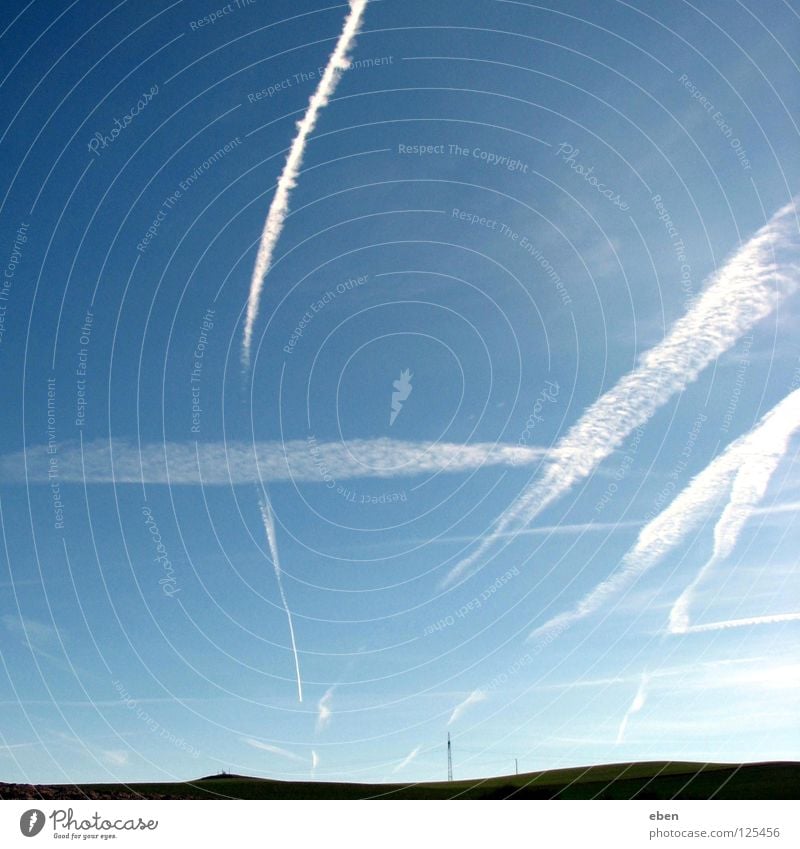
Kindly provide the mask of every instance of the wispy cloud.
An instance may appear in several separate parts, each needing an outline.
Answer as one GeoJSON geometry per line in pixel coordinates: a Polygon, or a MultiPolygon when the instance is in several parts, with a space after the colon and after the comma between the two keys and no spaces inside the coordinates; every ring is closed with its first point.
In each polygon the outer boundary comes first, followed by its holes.
{"type": "Polygon", "coordinates": [[[100,753],[102,758],[108,763],[113,766],[123,766],[127,764],[129,759],[129,752],[125,750],[102,750],[100,753]]]}
{"type": "Polygon", "coordinates": [[[308,108],[304,116],[297,124],[297,133],[291,145],[269,209],[252,275],[244,331],[242,355],[243,364],[249,367],[253,330],[258,315],[260,298],[265,278],[270,270],[274,250],[283,228],[290,206],[290,195],[297,182],[309,135],[313,132],[320,112],[327,104],[334,92],[342,73],[350,66],[349,52],[360,27],[367,0],[350,0],[350,11],[344,23],[342,31],[316,89],[309,101],[308,108]]]}
{"type": "Polygon", "coordinates": [[[643,673],[640,682],[638,689],[631,704],[625,714],[619,726],[616,742],[618,744],[623,743],[629,719],[644,707],[647,695],[647,687],[649,683],[650,677],[647,673],[643,673]]]}
{"type": "Polygon", "coordinates": [[[241,741],[254,748],[261,750],[295,761],[305,763],[305,759],[295,753],[280,747],[252,738],[242,737],[241,741]]]}
{"type": "Polygon", "coordinates": [[[447,723],[448,727],[456,722],[471,706],[487,699],[487,692],[477,689],[472,692],[461,702],[455,707],[447,723]]]}
{"type": "Polygon", "coordinates": [[[755,428],[732,443],[688,484],[660,514],[642,528],[634,545],[625,555],[618,570],[583,597],[573,610],[557,615],[531,633],[531,638],[539,638],[551,632],[562,630],[599,609],[607,599],[630,586],[637,578],[656,564],[694,529],[709,516],[731,484],[737,471],[754,454],[760,454],[764,445],[776,440],[780,443],[780,434],[795,426],[800,395],[800,390],[795,390],[763,417],[755,428]]]}
{"type": "Polygon", "coordinates": [[[36,655],[63,665],[64,660],[63,656],[56,653],[61,648],[58,634],[53,626],[28,616],[6,614],[2,616],[2,624],[8,633],[18,638],[23,645],[36,655]]]}
{"type": "Polygon", "coordinates": [[[546,465],[543,473],[497,521],[472,554],[461,560],[444,579],[444,586],[471,574],[496,541],[508,530],[528,524],[547,506],[588,475],[621,444],[635,428],[645,423],[658,408],[696,379],[705,368],[728,349],[757,322],[772,312],[780,298],[795,291],[800,244],[795,206],[793,201],[781,209],[711,277],[706,288],[683,317],[676,322],[664,339],[641,358],[639,365],[590,406],[555,447],[553,457],[546,465]]]}
{"type": "Polygon", "coordinates": [[[330,687],[320,699],[317,706],[318,713],[316,727],[317,732],[322,731],[329,723],[332,716],[331,702],[335,687],[330,687]]]}
{"type": "MultiPolygon", "coordinates": [[[[124,440],[96,441],[83,445],[69,442],[59,446],[59,477],[62,482],[134,484],[151,484],[224,486],[265,481],[274,482],[287,481],[329,484],[356,478],[399,478],[441,472],[456,473],[473,471],[485,466],[522,466],[537,464],[546,453],[545,449],[495,443],[467,444],[405,441],[380,438],[325,443],[312,439],[281,442],[214,442],[204,443],[170,442],[137,446],[124,440]]],[[[45,445],[39,445],[22,452],[0,456],[0,478],[6,483],[48,483],[48,457],[45,445]]]]}
{"type": "Polygon", "coordinates": [[[393,774],[399,772],[409,765],[415,760],[422,748],[422,745],[418,745],[399,763],[391,770],[393,774]]]}
{"type": "Polygon", "coordinates": [[[747,439],[747,450],[742,452],[741,462],[733,480],[729,500],[715,526],[714,533],[714,547],[711,556],[676,601],[670,613],[669,630],[673,633],[683,633],[689,628],[690,620],[689,612],[697,587],[712,570],[730,556],[736,545],[742,530],[764,496],[772,476],[785,456],[792,435],[800,426],[800,389],[792,393],[769,416],[766,422],[747,439]]]}
{"type": "Polygon", "coordinates": [[[299,702],[303,702],[302,691],[302,683],[294,630],[292,615],[287,601],[282,582],[282,575],[272,508],[265,489],[263,497],[259,502],[260,509],[269,547],[282,604],[287,617],[291,644],[295,667],[299,702]]]}

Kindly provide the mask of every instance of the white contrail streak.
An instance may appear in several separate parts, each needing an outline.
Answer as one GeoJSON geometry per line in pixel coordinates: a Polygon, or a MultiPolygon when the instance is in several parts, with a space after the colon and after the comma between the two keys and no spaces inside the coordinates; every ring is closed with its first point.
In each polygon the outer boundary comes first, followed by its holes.
{"type": "Polygon", "coordinates": [[[455,707],[447,723],[448,727],[455,722],[465,713],[468,708],[474,704],[478,703],[487,699],[487,692],[477,689],[469,694],[464,700],[455,707]]]}
{"type": "Polygon", "coordinates": [[[668,630],[672,633],[685,633],[690,625],[689,611],[697,588],[707,574],[732,554],[742,530],[764,496],[772,476],[787,452],[792,435],[800,426],[800,390],[795,390],[780,407],[780,412],[762,426],[759,438],[750,440],[749,450],[745,455],[733,481],[729,501],[717,522],[714,531],[714,547],[711,556],[676,601],[670,613],[668,630]]]}
{"type": "Polygon", "coordinates": [[[303,701],[301,675],[291,612],[289,608],[282,583],[282,576],[276,534],[271,506],[265,491],[264,499],[259,499],[259,505],[267,538],[281,599],[287,617],[296,673],[299,703],[303,701]]]}
{"type": "MultiPolygon", "coordinates": [[[[311,437],[304,440],[289,440],[282,442],[167,442],[138,445],[122,440],[98,440],[83,444],[59,443],[59,478],[62,482],[132,484],[227,486],[264,480],[318,483],[331,489],[343,480],[372,478],[391,479],[437,473],[455,474],[492,466],[516,467],[537,465],[546,455],[547,449],[503,443],[477,443],[411,442],[384,438],[323,442],[311,437]]],[[[23,452],[0,455],[0,479],[5,483],[50,483],[48,445],[30,446],[23,452]]]]}
{"type": "Polygon", "coordinates": [[[322,731],[330,722],[332,715],[332,710],[330,706],[335,686],[335,685],[328,689],[319,701],[317,707],[318,711],[316,727],[317,732],[322,731]]]}
{"type": "Polygon", "coordinates": [[[683,317],[678,320],[664,339],[641,358],[639,365],[589,407],[579,420],[555,446],[553,459],[546,466],[541,478],[529,486],[511,507],[500,517],[472,554],[461,560],[443,580],[445,586],[474,571],[474,566],[510,526],[521,527],[533,520],[543,509],[589,474],[622,443],[633,430],[647,421],[658,408],[696,379],[705,368],[728,349],[757,322],[773,311],[779,299],[796,290],[799,238],[794,201],[781,209],[711,277],[706,288],[683,317]]]}
{"type": "Polygon", "coordinates": [[[639,712],[646,702],[646,690],[650,677],[648,673],[643,673],[638,690],[630,706],[624,716],[619,727],[616,741],[617,745],[623,742],[628,723],[631,716],[639,712]]]}
{"type": "Polygon", "coordinates": [[[391,770],[393,774],[400,772],[402,770],[415,760],[422,748],[422,745],[418,745],[400,762],[391,770]]]}
{"type": "Polygon", "coordinates": [[[781,443],[785,435],[797,426],[800,407],[800,388],[791,393],[764,416],[755,428],[732,443],[704,469],[694,477],[669,505],[641,530],[634,546],[625,554],[618,570],[588,593],[573,610],[556,616],[532,632],[531,638],[539,638],[551,632],[561,631],[600,608],[608,598],[628,587],[641,575],[657,563],[695,528],[707,518],[725,492],[730,488],[739,468],[746,464],[752,456],[760,456],[765,446],[781,443]]]}
{"type": "Polygon", "coordinates": [[[367,0],[350,0],[350,11],[344,23],[343,29],[318,85],[310,99],[305,115],[297,124],[297,133],[292,143],[282,172],[278,180],[274,196],[268,212],[252,275],[244,331],[242,361],[245,367],[249,366],[254,324],[258,314],[260,298],[265,278],[270,269],[274,250],[283,228],[289,209],[290,195],[297,181],[309,135],[313,132],[320,112],[325,107],[336,88],[342,73],[350,65],[349,52],[359,31],[367,0]]]}
{"type": "Polygon", "coordinates": [[[278,755],[285,758],[300,762],[305,762],[303,758],[288,750],[250,738],[242,737],[241,740],[252,747],[278,755]]]}
{"type": "Polygon", "coordinates": [[[689,626],[681,633],[689,633],[706,632],[722,630],[739,627],[746,627],[763,624],[775,624],[790,621],[800,621],[800,611],[795,613],[775,614],[714,622],[697,625],[689,626]]]}

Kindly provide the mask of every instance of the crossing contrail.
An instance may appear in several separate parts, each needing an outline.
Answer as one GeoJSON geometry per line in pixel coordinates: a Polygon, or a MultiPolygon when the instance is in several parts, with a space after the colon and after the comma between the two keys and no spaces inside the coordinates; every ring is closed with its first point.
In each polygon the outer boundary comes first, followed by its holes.
{"type": "Polygon", "coordinates": [[[291,612],[289,608],[282,583],[282,575],[273,516],[268,496],[265,491],[264,499],[259,498],[259,504],[279,590],[284,610],[287,617],[296,673],[299,703],[303,701],[301,675],[291,612]]]}
{"type": "Polygon", "coordinates": [[[792,435],[800,426],[800,390],[796,390],[780,405],[779,413],[770,417],[770,421],[761,430],[760,438],[751,440],[751,445],[743,457],[732,484],[729,500],[716,524],[714,531],[714,546],[711,556],[675,602],[669,616],[669,632],[674,633],[686,633],[690,627],[690,607],[697,588],[707,574],[732,554],[742,530],[764,496],[771,478],[787,452],[792,435]]]}
{"type": "Polygon", "coordinates": [[[320,112],[325,107],[336,88],[342,73],[350,64],[349,52],[359,31],[367,0],[350,0],[350,10],[334,50],[330,57],[317,87],[310,99],[307,111],[302,119],[297,122],[297,133],[292,143],[282,172],[277,183],[275,193],[267,215],[252,276],[243,337],[242,362],[245,367],[249,367],[253,330],[258,314],[260,298],[265,278],[271,267],[274,249],[282,231],[289,209],[290,195],[297,181],[309,135],[313,132],[320,112]]]}
{"type": "Polygon", "coordinates": [[[640,576],[656,564],[694,529],[707,518],[720,499],[732,486],[738,471],[760,461],[767,446],[782,446],[798,425],[800,414],[800,388],[791,393],[768,412],[751,431],[737,439],[692,479],[673,501],[641,530],[635,544],[623,557],[619,569],[584,596],[572,610],[557,615],[531,633],[531,637],[539,638],[549,633],[558,632],[595,612],[611,597],[625,590],[640,576]]]}
{"type": "Polygon", "coordinates": [[[799,234],[794,200],[781,209],[742,246],[727,261],[711,278],[707,286],[683,317],[677,320],[663,340],[643,355],[637,367],[620,379],[616,385],[592,404],[552,450],[553,458],[545,467],[542,477],[530,485],[510,508],[499,518],[474,551],[454,566],[442,582],[444,587],[477,570],[477,564],[509,528],[518,529],[529,523],[546,507],[595,470],[599,464],[618,448],[635,428],[645,423],[661,406],[695,380],[705,368],[725,352],[746,332],[774,310],[781,297],[793,293],[797,287],[799,234]]]}

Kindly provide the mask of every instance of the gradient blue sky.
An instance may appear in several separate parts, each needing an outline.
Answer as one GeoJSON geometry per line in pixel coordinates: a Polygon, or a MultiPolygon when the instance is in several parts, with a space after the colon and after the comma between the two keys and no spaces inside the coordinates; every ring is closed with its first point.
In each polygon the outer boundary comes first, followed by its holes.
{"type": "Polygon", "coordinates": [[[613,574],[645,525],[718,456],[799,385],[798,297],[790,294],[537,517],[499,538],[460,584],[445,578],[544,471],[549,449],[666,334],[725,261],[799,191],[800,7],[794,0],[674,3],[371,0],[345,76],[313,132],[264,292],[249,371],[240,361],[243,316],[258,239],[288,147],[341,27],[348,6],[243,0],[208,26],[196,22],[223,7],[202,2],[52,4],[6,2],[2,18],[2,239],[0,485],[0,780],[40,782],[187,778],[220,770],[279,777],[379,780],[444,779],[446,733],[453,735],[456,777],[567,765],[654,758],[726,761],[799,758],[800,622],[767,619],[798,612],[798,435],[791,437],[731,553],[706,573],[691,606],[692,625],[758,617],[758,624],[670,634],[669,611],[712,554],[715,524],[730,496],[724,488],[701,520],[641,579],[546,643],[528,636],[613,574]],[[305,699],[299,704],[287,624],[258,504],[266,485],[274,512],[286,598],[294,620],[305,699]],[[390,426],[393,381],[410,368],[412,391],[390,426]],[[153,95],[114,139],[110,132],[147,91],[153,95]],[[458,470],[443,468],[446,447],[467,446],[458,470]],[[589,170],[620,199],[613,203],[586,178],[589,170]],[[54,458],[61,515],[46,473],[54,458]]]}

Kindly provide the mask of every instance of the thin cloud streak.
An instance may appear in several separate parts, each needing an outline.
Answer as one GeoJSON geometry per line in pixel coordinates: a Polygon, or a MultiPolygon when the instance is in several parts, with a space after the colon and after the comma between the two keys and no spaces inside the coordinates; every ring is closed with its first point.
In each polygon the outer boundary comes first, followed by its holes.
{"type": "Polygon", "coordinates": [[[795,613],[775,614],[753,617],[742,618],[688,626],[680,633],[695,633],[717,631],[740,627],[746,627],[765,624],[776,624],[791,621],[800,621],[800,611],[795,613]]]}
{"type": "MultiPolygon", "coordinates": [[[[59,477],[62,483],[107,484],[144,484],[227,486],[267,480],[271,482],[321,483],[331,489],[340,481],[361,478],[399,478],[443,472],[450,473],[470,472],[485,466],[526,466],[538,464],[546,454],[546,449],[497,443],[461,444],[457,443],[415,442],[378,438],[325,443],[312,439],[281,442],[170,442],[145,444],[140,448],[124,440],[98,440],[87,444],[67,443],[59,446],[59,477]]],[[[0,456],[0,479],[7,483],[49,483],[47,446],[39,445],[20,452],[0,456]]]]}
{"type": "Polygon", "coordinates": [[[473,553],[462,559],[442,581],[444,587],[475,573],[479,562],[507,529],[524,527],[550,504],[591,473],[638,427],[645,423],[662,405],[696,379],[705,368],[727,350],[746,332],[774,310],[779,300],[796,290],[799,240],[794,200],[782,208],[710,278],[707,286],[683,317],[676,321],[664,340],[643,355],[638,366],[589,407],[579,420],[555,446],[554,455],[539,480],[530,485],[511,507],[499,517],[473,553]]]}
{"type": "Polygon", "coordinates": [[[249,367],[254,324],[258,315],[260,299],[266,277],[271,267],[274,250],[279,239],[290,207],[290,195],[296,185],[309,136],[313,132],[321,110],[327,105],[337,86],[342,73],[350,64],[349,52],[360,29],[362,17],[368,0],[350,0],[350,10],[334,50],[330,57],[319,83],[309,101],[308,108],[303,118],[297,122],[297,133],[292,143],[272,200],[265,223],[252,275],[243,337],[242,362],[245,367],[249,367]]]}
{"type": "Polygon", "coordinates": [[[446,725],[449,726],[456,722],[471,706],[487,699],[487,693],[481,690],[477,689],[472,692],[460,703],[455,707],[446,725]]]}
{"type": "Polygon", "coordinates": [[[295,761],[305,763],[305,760],[296,754],[288,750],[250,738],[242,737],[241,740],[249,746],[295,761]]]}
{"type": "Polygon", "coordinates": [[[317,706],[318,713],[317,717],[316,730],[319,734],[330,722],[332,715],[332,710],[330,705],[335,687],[330,687],[320,699],[317,706]]]}
{"type": "Polygon", "coordinates": [[[268,496],[265,491],[264,498],[259,501],[259,505],[270,551],[279,591],[283,606],[288,622],[291,644],[295,667],[299,702],[303,702],[302,689],[302,683],[294,630],[292,615],[288,605],[282,582],[282,576],[273,515],[268,496]]]}
{"type": "Polygon", "coordinates": [[[623,742],[630,718],[644,707],[647,696],[647,687],[649,683],[650,677],[647,673],[643,673],[640,682],[639,687],[630,706],[624,716],[620,724],[615,744],[619,744],[623,742]]]}
{"type": "Polygon", "coordinates": [[[630,586],[637,578],[656,564],[694,529],[710,515],[719,500],[731,485],[738,470],[752,454],[760,454],[764,445],[780,440],[780,435],[790,427],[795,428],[800,395],[800,389],[793,392],[766,414],[755,428],[729,445],[678,494],[670,504],[641,530],[634,546],[625,554],[617,571],[583,597],[573,610],[557,615],[531,633],[529,639],[539,638],[551,632],[562,630],[599,609],[609,598],[630,586]]]}
{"type": "Polygon", "coordinates": [[[403,760],[392,769],[393,774],[400,772],[402,770],[415,760],[422,748],[422,745],[419,745],[411,751],[403,760]]]}
{"type": "Polygon", "coordinates": [[[690,625],[690,608],[698,586],[711,571],[730,556],[735,548],[742,530],[763,498],[772,477],[787,452],[792,435],[800,425],[800,390],[796,390],[780,406],[780,411],[770,419],[760,430],[760,435],[749,440],[749,449],[744,455],[733,481],[729,500],[714,528],[714,547],[711,556],[675,602],[669,616],[669,632],[674,633],[684,633],[690,625]]]}

